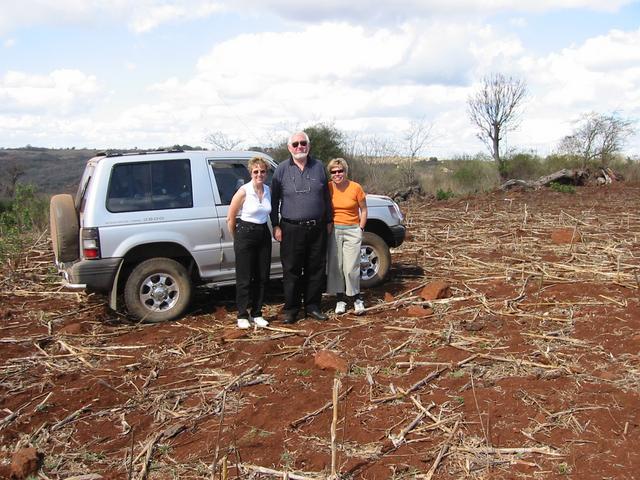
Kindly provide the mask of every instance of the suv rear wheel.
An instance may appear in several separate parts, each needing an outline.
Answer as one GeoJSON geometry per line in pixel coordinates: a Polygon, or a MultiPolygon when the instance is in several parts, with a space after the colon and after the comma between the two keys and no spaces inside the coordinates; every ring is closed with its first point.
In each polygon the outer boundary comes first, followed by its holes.
{"type": "Polygon", "coordinates": [[[168,258],[153,258],[142,262],[135,267],[127,279],[124,290],[125,303],[130,314],[145,322],[154,323],[172,320],[182,315],[190,303],[192,287],[187,271],[183,265],[176,261],[168,258]]]}
{"type": "Polygon", "coordinates": [[[361,274],[361,287],[366,288],[373,287],[383,282],[387,275],[391,264],[391,256],[388,246],[382,238],[375,234],[370,232],[364,232],[361,245],[361,256],[360,260],[361,274]]]}

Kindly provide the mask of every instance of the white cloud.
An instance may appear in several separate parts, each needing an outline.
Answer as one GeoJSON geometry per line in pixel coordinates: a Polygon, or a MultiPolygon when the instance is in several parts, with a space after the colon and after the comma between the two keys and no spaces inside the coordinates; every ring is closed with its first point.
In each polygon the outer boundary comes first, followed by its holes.
{"type": "Polygon", "coordinates": [[[13,71],[7,72],[0,80],[0,112],[36,112],[55,115],[66,114],[83,109],[92,104],[100,93],[100,88],[96,77],[77,70],[56,70],[47,75],[31,75],[23,72],[13,71]]]}
{"type": "Polygon", "coordinates": [[[628,32],[614,31],[589,39],[582,43],[542,57],[523,56],[519,64],[533,94],[528,104],[522,127],[513,139],[536,145],[546,145],[548,150],[552,150],[560,139],[571,132],[572,122],[582,114],[591,111],[606,113],[618,111],[627,118],[640,118],[640,30],[628,32]],[[529,132],[535,132],[535,137],[529,132]]]}
{"type": "MultiPolygon", "coordinates": [[[[410,119],[424,117],[434,124],[434,153],[483,151],[484,146],[476,140],[466,112],[466,99],[483,76],[497,71],[526,79],[531,92],[520,130],[508,136],[509,146],[540,149],[552,146],[571,129],[571,121],[582,112],[622,110],[624,115],[640,117],[640,31],[627,32],[615,30],[543,56],[530,55],[515,33],[505,33],[485,19],[458,16],[425,18],[426,12],[442,13],[450,7],[450,1],[401,1],[375,9],[389,21],[407,18],[389,27],[334,21],[298,24],[289,31],[245,33],[213,45],[192,68],[166,69],[166,77],[155,76],[155,81],[131,103],[120,98],[128,72],[143,79],[146,67],[121,58],[121,84],[103,87],[104,80],[78,70],[56,70],[44,76],[12,71],[0,78],[0,130],[3,140],[21,135],[50,139],[42,144],[67,147],[72,138],[83,138],[87,145],[152,147],[177,143],[203,144],[205,134],[218,129],[249,144],[263,144],[273,132],[284,135],[287,130],[319,121],[334,121],[338,128],[398,139],[410,119]],[[394,9],[406,11],[394,18],[394,9]],[[13,121],[21,128],[9,130],[13,121]]],[[[136,32],[144,32],[170,21],[203,17],[230,6],[201,0],[183,2],[143,0],[134,4],[123,0],[82,2],[74,19],[101,9],[128,22],[136,32]]],[[[370,2],[359,1],[310,5],[283,1],[266,1],[263,7],[295,16],[296,8],[307,9],[299,19],[313,19],[312,8],[335,8],[334,17],[348,17],[357,11],[372,16],[370,2]]],[[[514,14],[534,8],[534,3],[499,0],[482,3],[489,10],[510,9],[514,14]]],[[[535,5],[600,8],[602,2],[588,1],[548,1],[535,5]]],[[[262,8],[247,0],[233,8],[262,8]]],[[[56,4],[60,10],[75,4],[63,1],[56,4]]],[[[625,2],[611,3],[616,9],[625,2]]]]}
{"type": "Polygon", "coordinates": [[[365,24],[393,25],[417,18],[431,18],[435,16],[482,17],[499,12],[542,12],[569,9],[588,9],[598,11],[614,12],[635,0],[437,0],[401,0],[373,3],[369,0],[328,0],[312,3],[289,0],[55,0],[24,0],[20,1],[2,0],[0,23],[0,34],[24,27],[46,24],[67,25],[103,24],[108,21],[124,22],[134,31],[140,33],[149,31],[163,24],[207,17],[223,11],[232,11],[248,15],[257,15],[266,11],[297,22],[350,21],[365,24]]]}

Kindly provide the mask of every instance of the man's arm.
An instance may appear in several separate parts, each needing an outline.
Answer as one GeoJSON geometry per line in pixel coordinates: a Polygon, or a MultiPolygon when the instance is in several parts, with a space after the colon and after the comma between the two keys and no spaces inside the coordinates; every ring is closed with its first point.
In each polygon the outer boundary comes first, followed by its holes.
{"type": "MultiPolygon", "coordinates": [[[[325,220],[328,225],[333,224],[333,210],[330,192],[329,190],[328,181],[329,181],[323,168],[322,167],[323,183],[323,192],[325,207],[325,220]]],[[[319,164],[322,165],[322,163],[319,164]]]]}
{"type": "Polygon", "coordinates": [[[270,217],[273,229],[273,236],[276,241],[281,242],[282,238],[282,234],[280,226],[280,219],[279,215],[280,211],[280,206],[282,194],[281,173],[281,169],[277,167],[272,178],[271,187],[271,205],[272,207],[270,217]]]}

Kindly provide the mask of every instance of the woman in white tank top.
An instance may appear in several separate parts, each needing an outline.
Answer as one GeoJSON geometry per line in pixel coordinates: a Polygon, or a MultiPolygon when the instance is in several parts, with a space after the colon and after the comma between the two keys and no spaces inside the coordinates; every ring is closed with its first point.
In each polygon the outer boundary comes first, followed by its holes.
{"type": "Polygon", "coordinates": [[[267,223],[271,209],[271,198],[269,186],[264,183],[266,177],[268,166],[264,159],[257,156],[248,161],[248,169],[251,175],[251,182],[244,185],[235,193],[228,210],[227,221],[228,227],[234,238],[234,244],[236,275],[236,300],[238,312],[237,323],[239,328],[248,329],[252,322],[261,328],[269,325],[262,315],[265,288],[269,279],[271,259],[271,235],[267,223]]]}

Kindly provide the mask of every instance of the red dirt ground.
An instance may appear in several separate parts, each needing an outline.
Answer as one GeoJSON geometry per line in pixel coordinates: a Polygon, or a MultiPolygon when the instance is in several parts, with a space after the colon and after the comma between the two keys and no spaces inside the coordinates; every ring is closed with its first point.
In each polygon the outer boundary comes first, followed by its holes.
{"type": "MultiPolygon", "coordinates": [[[[272,327],[234,336],[233,289],[198,291],[191,313],[180,321],[154,325],[138,325],[107,309],[101,297],[62,291],[51,274],[51,253],[44,242],[36,243],[21,262],[5,262],[0,294],[0,478],[9,478],[12,455],[22,447],[34,447],[44,456],[38,478],[61,479],[95,473],[93,478],[128,479],[283,478],[328,478],[332,464],[332,407],[300,420],[331,402],[335,379],[340,379],[335,442],[336,478],[379,479],[523,478],[628,479],[640,477],[640,328],[639,279],[640,189],[622,183],[606,187],[579,187],[575,194],[551,192],[500,192],[444,202],[414,200],[403,204],[410,239],[393,253],[392,277],[385,285],[364,292],[369,311],[362,318],[347,314],[323,323],[307,319],[287,329],[278,318],[282,300],[279,281],[270,285],[268,312],[272,327]],[[313,355],[328,349],[349,363],[346,375],[316,367],[313,355]],[[428,302],[417,296],[423,286],[439,279],[449,284],[449,297],[428,302]]],[[[322,308],[332,311],[332,301],[327,297],[322,308]]]]}

